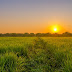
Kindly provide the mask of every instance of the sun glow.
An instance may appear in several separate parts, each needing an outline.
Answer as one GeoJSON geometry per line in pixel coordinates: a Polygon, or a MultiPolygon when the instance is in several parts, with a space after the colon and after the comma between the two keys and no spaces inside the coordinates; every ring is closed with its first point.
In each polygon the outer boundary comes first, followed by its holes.
{"type": "Polygon", "coordinates": [[[59,27],[57,26],[53,26],[52,30],[53,30],[54,33],[58,33],[59,29],[59,27]]]}
{"type": "Polygon", "coordinates": [[[66,29],[62,26],[59,24],[63,24],[61,22],[57,23],[58,22],[53,22],[49,23],[49,24],[47,28],[47,31],[51,33],[60,33],[58,34],[64,33],[66,29]]]}
{"type": "Polygon", "coordinates": [[[57,30],[57,28],[54,28],[54,32],[58,31],[57,30]]]}

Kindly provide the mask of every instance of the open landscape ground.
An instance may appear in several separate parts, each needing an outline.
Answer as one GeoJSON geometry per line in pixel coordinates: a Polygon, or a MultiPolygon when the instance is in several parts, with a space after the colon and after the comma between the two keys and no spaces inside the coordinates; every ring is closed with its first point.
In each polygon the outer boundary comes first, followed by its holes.
{"type": "Polygon", "coordinates": [[[40,38],[32,37],[0,37],[0,72],[72,72],[72,38],[70,37],[44,37],[40,38]]]}

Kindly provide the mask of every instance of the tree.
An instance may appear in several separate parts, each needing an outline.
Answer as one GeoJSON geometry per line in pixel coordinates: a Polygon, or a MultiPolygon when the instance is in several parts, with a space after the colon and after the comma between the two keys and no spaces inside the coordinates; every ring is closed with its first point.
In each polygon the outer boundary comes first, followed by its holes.
{"type": "Polygon", "coordinates": [[[37,37],[41,37],[43,35],[41,33],[37,33],[36,35],[37,37]]]}
{"type": "Polygon", "coordinates": [[[31,37],[35,37],[35,34],[34,33],[30,33],[29,37],[30,36],[31,37]]]}
{"type": "Polygon", "coordinates": [[[67,37],[68,37],[72,36],[72,33],[66,32],[61,35],[67,37]]]}
{"type": "Polygon", "coordinates": [[[29,33],[24,33],[23,37],[24,36],[25,37],[29,37],[29,33]]]}
{"type": "Polygon", "coordinates": [[[17,37],[17,34],[15,33],[11,33],[12,38],[13,37],[17,37]]]}
{"type": "Polygon", "coordinates": [[[2,35],[4,34],[0,33],[0,37],[4,36],[2,35]]]}

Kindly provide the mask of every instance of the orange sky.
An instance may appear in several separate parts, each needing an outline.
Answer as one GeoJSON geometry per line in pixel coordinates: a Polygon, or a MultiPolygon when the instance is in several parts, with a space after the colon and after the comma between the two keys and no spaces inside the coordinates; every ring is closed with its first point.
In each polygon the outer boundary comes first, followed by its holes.
{"type": "Polygon", "coordinates": [[[58,26],[59,31],[58,32],[58,33],[62,33],[68,31],[68,32],[72,32],[72,19],[71,21],[72,17],[72,1],[70,0],[30,0],[32,1],[28,0],[27,1],[19,0],[11,0],[13,1],[7,0],[8,1],[4,0],[1,0],[0,3],[0,33],[26,33],[24,32],[33,33],[45,33],[49,32],[53,33],[52,28],[54,26],[58,26]]]}

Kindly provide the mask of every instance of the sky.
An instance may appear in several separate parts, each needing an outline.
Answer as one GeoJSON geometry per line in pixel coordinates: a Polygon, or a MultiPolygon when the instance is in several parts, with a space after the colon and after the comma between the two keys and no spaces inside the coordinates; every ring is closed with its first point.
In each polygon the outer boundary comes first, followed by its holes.
{"type": "Polygon", "coordinates": [[[33,33],[44,33],[51,32],[52,34],[52,28],[53,26],[57,26],[57,27],[59,30],[58,34],[59,33],[68,32],[72,32],[72,0],[0,0],[0,33],[26,33],[24,32],[33,33]]]}

